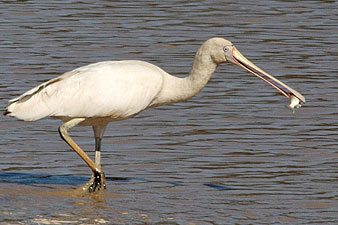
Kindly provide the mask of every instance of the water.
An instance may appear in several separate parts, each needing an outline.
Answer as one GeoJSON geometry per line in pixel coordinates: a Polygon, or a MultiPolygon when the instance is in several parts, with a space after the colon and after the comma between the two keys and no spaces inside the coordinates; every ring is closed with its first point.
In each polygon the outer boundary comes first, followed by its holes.
{"type": "MultiPolygon", "coordinates": [[[[102,60],[140,59],[153,63],[178,76],[185,76],[189,70],[195,51],[208,37],[219,36],[231,40],[242,53],[254,63],[299,91],[307,98],[307,103],[294,114],[286,107],[287,100],[266,84],[236,66],[224,65],[219,68],[203,91],[190,101],[146,111],[134,118],[109,125],[103,142],[102,161],[107,178],[108,189],[105,193],[78,198],[67,192],[83,184],[89,179],[90,171],[59,137],[57,131],[60,121],[49,119],[33,122],[24,122],[5,117],[0,119],[0,224],[7,224],[333,224],[338,222],[337,141],[337,98],[337,37],[338,3],[334,1],[241,1],[234,3],[219,1],[176,1],[164,2],[144,1],[129,2],[119,1],[45,1],[1,1],[0,10],[0,108],[5,109],[8,100],[45,81],[77,67],[102,60]]],[[[77,142],[92,156],[94,148],[91,127],[77,127],[71,131],[77,142]]]]}

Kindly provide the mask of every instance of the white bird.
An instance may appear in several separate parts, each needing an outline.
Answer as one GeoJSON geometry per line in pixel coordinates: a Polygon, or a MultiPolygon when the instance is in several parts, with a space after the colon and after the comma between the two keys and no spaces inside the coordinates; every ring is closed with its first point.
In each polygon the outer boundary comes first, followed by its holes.
{"type": "Polygon", "coordinates": [[[65,122],[59,127],[59,134],[69,146],[84,160],[93,172],[92,178],[82,189],[91,192],[106,187],[104,174],[100,164],[100,155],[101,143],[106,127],[109,122],[127,119],[146,109],[162,105],[166,105],[188,100],[199,92],[207,83],[211,76],[219,65],[228,62],[235,64],[241,67],[262,79],[277,89],[284,95],[290,99],[295,97],[305,104],[305,98],[299,93],[272,76],[263,71],[248,60],[237,50],[231,42],[222,38],[211,38],[200,47],[196,54],[189,76],[182,79],[171,75],[154,65],[143,61],[130,60],[122,61],[103,61],[78,68],[46,82],[26,92],[17,98],[10,100],[4,115],[13,116],[26,121],[38,120],[48,116],[60,119],[65,122]],[[89,158],[85,152],[72,140],[67,131],[76,125],[92,126],[95,138],[95,162],[89,158]]]}

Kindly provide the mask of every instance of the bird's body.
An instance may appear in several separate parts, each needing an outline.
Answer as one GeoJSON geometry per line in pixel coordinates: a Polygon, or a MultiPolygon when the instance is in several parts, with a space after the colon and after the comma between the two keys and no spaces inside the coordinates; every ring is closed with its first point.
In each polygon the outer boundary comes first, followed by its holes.
{"type": "Polygon", "coordinates": [[[17,98],[10,100],[5,115],[14,116],[22,120],[31,121],[41,119],[48,116],[59,118],[66,122],[59,128],[61,136],[84,160],[92,170],[94,174],[88,190],[93,191],[101,186],[104,182],[103,173],[100,166],[100,150],[101,142],[106,126],[110,122],[129,118],[148,108],[187,100],[196,94],[205,86],[218,65],[228,62],[236,64],[261,78],[276,88],[289,98],[293,96],[305,103],[304,97],[300,94],[275,78],[261,70],[241,55],[231,42],[221,38],[212,38],[205,42],[196,53],[195,58],[189,76],[182,78],[172,76],[160,68],[147,62],[134,60],[118,61],[106,61],[92,64],[78,68],[46,82],[26,92],[17,98]],[[96,143],[96,158],[94,163],[68,135],[68,130],[76,125],[85,125],[93,127],[96,143]],[[278,84],[276,85],[261,76],[265,76],[278,84]]]}
{"type": "Polygon", "coordinates": [[[208,73],[204,83],[192,85],[193,79],[176,77],[169,74],[160,68],[152,64],[143,61],[133,60],[127,60],[123,61],[105,61],[92,64],[78,68],[46,82],[26,92],[17,98],[11,100],[7,110],[12,113],[11,115],[23,120],[30,121],[38,120],[48,116],[58,118],[64,121],[68,121],[73,118],[86,118],[86,120],[79,125],[98,125],[110,122],[129,118],[148,108],[187,100],[199,92],[209,79],[212,73],[208,73]]]}
{"type": "Polygon", "coordinates": [[[146,63],[138,61],[107,61],[88,65],[66,73],[61,76],[46,82],[35,88],[25,93],[13,101],[8,108],[17,118],[24,120],[37,120],[49,116],[61,118],[66,121],[73,117],[90,118],[104,118],[112,121],[130,117],[147,108],[152,102],[161,89],[165,72],[156,67],[146,63]],[[125,71],[126,66],[130,69],[125,71]],[[133,90],[132,92],[127,90],[133,90]]]}
{"type": "Polygon", "coordinates": [[[95,121],[99,122],[105,120],[108,122],[128,118],[153,105],[162,88],[165,77],[169,75],[158,67],[148,63],[140,61],[106,61],[85,66],[66,73],[61,76],[46,82],[27,92],[12,101],[8,108],[16,118],[29,121],[41,119],[47,116],[60,118],[65,121],[77,117],[92,119],[88,124],[95,125],[95,121]]]}

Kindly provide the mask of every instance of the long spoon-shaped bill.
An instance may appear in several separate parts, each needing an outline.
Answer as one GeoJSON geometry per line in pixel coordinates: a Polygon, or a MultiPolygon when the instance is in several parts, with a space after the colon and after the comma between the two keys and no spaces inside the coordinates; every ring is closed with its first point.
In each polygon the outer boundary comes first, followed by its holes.
{"type": "Polygon", "coordinates": [[[295,97],[301,101],[301,102],[305,103],[305,97],[301,94],[287,85],[280,81],[276,78],[271,75],[270,75],[255,65],[247,59],[233,46],[231,50],[231,52],[230,61],[235,64],[239,66],[258,77],[266,82],[275,88],[288,98],[291,99],[295,97]]]}

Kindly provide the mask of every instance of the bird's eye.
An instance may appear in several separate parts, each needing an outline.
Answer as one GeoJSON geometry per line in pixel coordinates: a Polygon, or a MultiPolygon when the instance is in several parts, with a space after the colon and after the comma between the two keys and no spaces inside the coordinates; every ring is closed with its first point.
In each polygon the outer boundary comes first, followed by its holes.
{"type": "Polygon", "coordinates": [[[223,50],[225,51],[223,52],[226,52],[230,50],[231,49],[227,46],[224,46],[223,50]]]}

